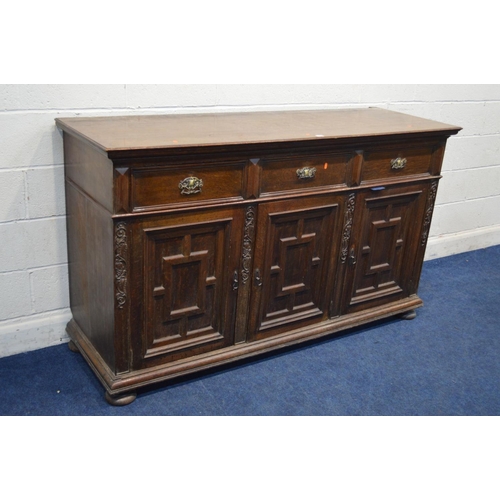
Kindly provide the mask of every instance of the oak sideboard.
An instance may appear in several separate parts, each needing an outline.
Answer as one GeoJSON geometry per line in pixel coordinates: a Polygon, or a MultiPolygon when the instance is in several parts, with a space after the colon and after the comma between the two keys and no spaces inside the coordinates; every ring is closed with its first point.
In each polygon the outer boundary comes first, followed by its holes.
{"type": "Polygon", "coordinates": [[[56,122],[63,134],[70,289],[72,318],[67,327],[71,349],[81,352],[103,385],[108,403],[116,405],[130,404],[141,387],[344,330],[392,315],[412,320],[422,303],[417,292],[447,139],[461,128],[379,108],[168,115],[57,118],[56,122]]]}

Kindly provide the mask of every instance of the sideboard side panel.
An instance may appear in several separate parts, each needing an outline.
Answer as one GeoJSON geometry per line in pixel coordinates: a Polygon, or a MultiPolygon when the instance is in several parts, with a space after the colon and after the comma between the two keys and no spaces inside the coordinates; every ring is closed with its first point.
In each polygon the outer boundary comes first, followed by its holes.
{"type": "Polygon", "coordinates": [[[81,141],[65,132],[64,137],[64,151],[66,178],[70,180],[76,185],[89,197],[98,203],[111,213],[113,212],[113,166],[111,161],[103,153],[99,152],[85,142],[81,141]]]}
{"type": "Polygon", "coordinates": [[[113,222],[111,215],[93,196],[95,192],[87,193],[84,188],[90,189],[95,180],[90,181],[86,177],[94,168],[86,164],[82,156],[75,158],[75,148],[65,146],[67,227],[69,272],[70,278],[70,304],[73,317],[80,329],[111,369],[115,367],[114,333],[113,222]],[[73,175],[78,165],[78,174],[73,175]]]}

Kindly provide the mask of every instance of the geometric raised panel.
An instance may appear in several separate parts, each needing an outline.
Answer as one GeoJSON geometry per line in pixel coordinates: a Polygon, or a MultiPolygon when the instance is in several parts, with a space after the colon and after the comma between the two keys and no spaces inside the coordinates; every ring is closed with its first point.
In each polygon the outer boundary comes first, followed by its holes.
{"type": "MultiPolygon", "coordinates": [[[[208,278],[206,272],[208,251],[201,251],[179,256],[173,256],[163,257],[163,284],[154,287],[153,294],[156,300],[161,300],[163,308],[163,321],[184,317],[205,312],[205,286],[215,284],[215,277],[208,278]]],[[[190,239],[190,235],[186,235],[185,239],[190,239]]]]}
{"type": "Polygon", "coordinates": [[[260,303],[259,318],[255,326],[258,331],[268,330],[292,322],[323,315],[325,308],[325,295],[322,288],[326,280],[325,272],[328,266],[328,259],[333,233],[334,218],[339,205],[331,205],[291,211],[272,213],[272,204],[262,208],[267,211],[267,248],[265,254],[255,263],[262,273],[262,288],[260,292],[260,303]]]}
{"type": "MultiPolygon", "coordinates": [[[[398,259],[399,253],[403,245],[403,240],[401,237],[401,217],[393,217],[389,216],[379,220],[372,220],[371,223],[369,239],[361,250],[361,259],[365,264],[364,273],[364,277],[371,282],[368,288],[374,290],[389,283],[394,283],[392,272],[398,259]]],[[[392,206],[388,205],[386,212],[392,213],[392,206]]]]}
{"type": "Polygon", "coordinates": [[[222,339],[220,319],[223,280],[223,256],[227,248],[230,220],[148,229],[144,230],[146,236],[145,269],[145,314],[147,345],[144,353],[145,357],[193,347],[222,339]]]}
{"type": "Polygon", "coordinates": [[[365,198],[360,222],[362,229],[361,237],[356,251],[353,293],[350,304],[354,305],[359,303],[405,293],[408,267],[413,265],[407,239],[411,233],[410,226],[414,223],[417,206],[417,200],[421,199],[422,191],[414,191],[409,193],[365,198]]]}
{"type": "MultiPolygon", "coordinates": [[[[301,234],[300,227],[298,223],[298,235],[279,239],[279,259],[277,264],[271,268],[271,274],[278,274],[278,287],[277,292],[278,296],[283,296],[292,297],[292,295],[310,288],[311,270],[312,266],[317,266],[321,260],[319,256],[313,256],[314,246],[314,241],[316,237],[316,233],[308,234],[301,234]]],[[[303,222],[303,218],[299,222],[303,222]]]]}

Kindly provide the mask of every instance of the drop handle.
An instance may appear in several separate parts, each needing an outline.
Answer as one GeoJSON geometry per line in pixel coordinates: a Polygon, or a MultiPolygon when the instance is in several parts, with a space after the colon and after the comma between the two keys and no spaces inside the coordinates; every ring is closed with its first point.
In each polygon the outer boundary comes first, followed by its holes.
{"type": "Polygon", "coordinates": [[[238,290],[239,286],[239,275],[238,270],[235,270],[233,274],[233,278],[232,287],[233,291],[234,291],[238,290]]]}
{"type": "Polygon", "coordinates": [[[255,274],[255,284],[257,287],[261,287],[263,283],[262,280],[261,276],[260,271],[259,269],[256,269],[255,274]]]}
{"type": "Polygon", "coordinates": [[[349,255],[349,263],[351,266],[355,266],[357,262],[356,257],[355,248],[353,247],[351,247],[349,255]]]}

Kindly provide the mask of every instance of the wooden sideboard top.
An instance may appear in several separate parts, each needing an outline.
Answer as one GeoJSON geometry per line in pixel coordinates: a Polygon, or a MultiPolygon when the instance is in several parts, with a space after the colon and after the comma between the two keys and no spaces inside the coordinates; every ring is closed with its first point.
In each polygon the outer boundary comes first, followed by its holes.
{"type": "Polygon", "coordinates": [[[405,135],[419,133],[433,133],[447,135],[455,134],[462,129],[459,127],[379,108],[368,108],[356,109],[349,108],[333,110],[303,110],[297,111],[188,114],[134,115],[107,117],[73,117],[56,119],[57,126],[67,133],[84,138],[105,152],[144,151],[188,147],[253,144],[330,139],[346,139],[352,137],[372,137],[392,135],[405,135]]]}

